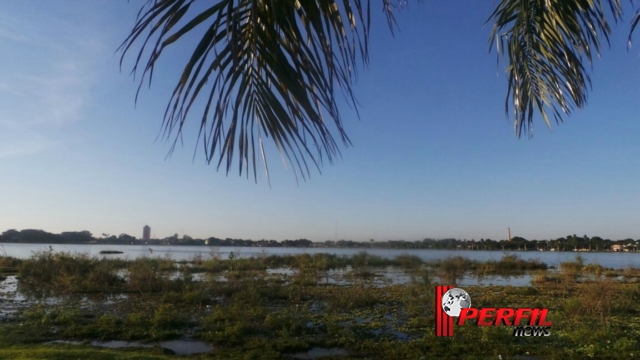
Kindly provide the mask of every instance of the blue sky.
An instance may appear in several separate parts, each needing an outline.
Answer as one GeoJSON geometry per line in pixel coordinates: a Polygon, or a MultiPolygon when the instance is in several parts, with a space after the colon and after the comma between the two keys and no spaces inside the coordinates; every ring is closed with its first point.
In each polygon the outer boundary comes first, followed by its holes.
{"type": "Polygon", "coordinates": [[[342,159],[313,173],[310,180],[296,184],[292,171],[276,161],[270,161],[271,188],[262,174],[258,184],[233,172],[228,175],[207,164],[200,150],[193,161],[195,137],[185,138],[185,145],[165,160],[170,144],[157,140],[163,112],[184,60],[181,46],[168,53],[155,74],[151,89],[142,91],[137,106],[133,103],[137,84],[129,74],[133,58],[129,56],[120,72],[117,49],[132,27],[141,1],[92,0],[46,1],[25,0],[0,2],[0,149],[0,230],[33,228],[54,232],[88,230],[97,235],[126,233],[141,237],[143,224],[151,225],[153,236],[164,237],[176,233],[199,237],[334,240],[336,229],[338,239],[369,240],[440,238],[504,239],[509,226],[513,236],[543,239],[575,234],[617,239],[640,238],[640,124],[637,120],[640,108],[640,45],[626,51],[629,11],[624,22],[615,27],[611,46],[594,65],[589,105],[550,130],[537,118],[533,139],[516,139],[511,121],[505,117],[506,76],[494,53],[488,54],[489,27],[482,27],[492,10],[491,2],[435,2],[413,3],[397,16],[401,30],[392,38],[379,6],[372,6],[371,67],[361,70],[355,90],[361,105],[360,119],[347,107],[341,109],[353,147],[342,148],[342,159]]]}

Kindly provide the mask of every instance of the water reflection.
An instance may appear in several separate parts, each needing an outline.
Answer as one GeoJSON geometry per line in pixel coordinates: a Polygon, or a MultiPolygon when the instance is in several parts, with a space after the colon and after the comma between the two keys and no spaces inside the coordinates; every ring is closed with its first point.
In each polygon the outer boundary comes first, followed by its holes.
{"type": "Polygon", "coordinates": [[[473,276],[466,276],[458,281],[458,285],[463,286],[526,286],[530,285],[534,277],[528,274],[523,275],[513,276],[485,276],[481,277],[473,276]]]}
{"type": "Polygon", "coordinates": [[[388,258],[394,258],[399,255],[406,254],[416,255],[425,261],[434,261],[456,256],[460,256],[478,261],[499,260],[506,254],[516,255],[525,260],[539,259],[551,266],[557,266],[562,262],[573,261],[578,254],[582,257],[585,264],[596,263],[605,267],[618,269],[630,267],[640,267],[640,258],[637,253],[625,252],[551,252],[529,251],[483,251],[461,250],[403,249],[360,249],[338,248],[298,248],[276,247],[220,247],[196,246],[160,246],[138,245],[122,245],[30,244],[7,243],[3,244],[9,256],[20,258],[27,258],[37,251],[47,251],[50,247],[57,252],[85,253],[92,256],[113,258],[130,259],[141,257],[163,257],[168,256],[177,261],[190,260],[195,256],[201,256],[206,259],[215,256],[226,260],[232,251],[235,257],[253,257],[273,255],[288,255],[325,253],[348,256],[354,255],[364,250],[370,254],[388,258]],[[100,255],[100,251],[122,251],[122,254],[100,255]]]}

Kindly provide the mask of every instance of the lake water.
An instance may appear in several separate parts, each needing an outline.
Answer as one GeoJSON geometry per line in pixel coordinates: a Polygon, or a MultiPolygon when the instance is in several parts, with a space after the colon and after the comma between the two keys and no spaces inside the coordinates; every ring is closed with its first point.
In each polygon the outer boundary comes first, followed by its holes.
{"type": "Polygon", "coordinates": [[[364,250],[371,254],[389,258],[402,254],[408,254],[415,255],[426,261],[432,261],[449,257],[460,256],[479,261],[498,260],[506,254],[514,254],[523,259],[537,259],[551,266],[556,266],[562,262],[574,260],[576,256],[580,255],[585,263],[596,263],[606,267],[617,268],[640,267],[640,253],[622,252],[593,253],[585,252],[495,251],[450,250],[404,249],[360,249],[338,248],[298,248],[276,247],[219,247],[197,246],[160,246],[138,245],[86,245],[64,244],[60,245],[3,243],[2,245],[8,256],[19,258],[28,258],[36,251],[47,251],[50,246],[57,252],[85,253],[92,256],[126,258],[130,259],[140,257],[163,257],[168,256],[177,261],[191,259],[198,254],[206,258],[210,256],[212,250],[218,253],[222,259],[227,259],[231,251],[238,257],[246,257],[262,255],[306,254],[325,253],[350,256],[364,250]],[[113,251],[122,251],[124,254],[100,255],[102,250],[113,251]]]}

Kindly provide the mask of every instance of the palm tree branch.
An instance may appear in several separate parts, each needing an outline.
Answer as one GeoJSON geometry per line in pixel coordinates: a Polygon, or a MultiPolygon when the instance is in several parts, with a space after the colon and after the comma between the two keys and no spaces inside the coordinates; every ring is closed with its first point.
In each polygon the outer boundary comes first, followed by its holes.
{"type": "MultiPolygon", "coordinates": [[[[505,69],[509,75],[505,111],[509,114],[509,108],[513,106],[514,128],[518,138],[525,131],[532,135],[534,113],[538,111],[550,128],[550,123],[547,111],[551,110],[557,123],[563,120],[561,113],[569,115],[574,107],[581,108],[586,105],[587,91],[591,84],[590,76],[583,64],[583,59],[592,64],[593,53],[599,55],[602,37],[609,43],[610,28],[603,1],[589,0],[562,1],[557,0],[503,0],[491,15],[488,21],[494,20],[494,24],[490,37],[490,49],[497,45],[499,57],[506,54],[510,65],[505,69]]],[[[616,22],[623,12],[619,0],[606,0],[611,16],[616,22]]]]}
{"type": "MultiPolygon", "coordinates": [[[[207,163],[217,156],[218,169],[224,164],[227,174],[236,160],[240,174],[252,172],[257,182],[256,160],[258,147],[268,176],[263,135],[271,139],[281,153],[297,170],[304,179],[310,176],[309,163],[319,169],[325,157],[330,163],[341,152],[332,132],[336,129],[344,145],[350,145],[338,108],[334,85],[338,85],[351,106],[357,109],[357,102],[351,87],[357,76],[357,59],[368,62],[369,11],[370,5],[359,0],[222,0],[213,5],[195,11],[199,0],[150,0],[141,8],[134,28],[121,46],[122,60],[135,42],[143,41],[131,73],[142,72],[139,89],[148,75],[150,83],[155,67],[162,54],[186,35],[203,28],[199,40],[187,59],[166,107],[162,125],[165,137],[175,135],[172,151],[181,136],[188,117],[201,95],[205,95],[198,133],[198,142],[202,137],[207,163]],[[144,68],[140,68],[144,54],[148,54],[144,68]],[[326,115],[333,121],[329,124],[325,119],[326,115]],[[317,151],[311,151],[310,145],[314,145],[317,151]]],[[[390,0],[383,0],[385,4],[391,4],[390,0]]]]}
{"type": "Polygon", "coordinates": [[[638,9],[636,13],[632,19],[630,32],[628,38],[628,43],[630,46],[631,42],[633,33],[640,22],[640,9],[638,9]]]}

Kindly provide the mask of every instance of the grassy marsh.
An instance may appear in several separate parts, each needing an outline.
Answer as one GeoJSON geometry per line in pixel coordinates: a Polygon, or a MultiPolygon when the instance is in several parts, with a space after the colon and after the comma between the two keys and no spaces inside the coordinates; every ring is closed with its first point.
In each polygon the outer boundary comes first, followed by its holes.
{"type": "Polygon", "coordinates": [[[637,339],[640,334],[640,286],[638,269],[614,270],[583,262],[579,257],[552,270],[539,261],[528,261],[509,255],[497,261],[479,262],[457,257],[427,263],[409,254],[386,259],[363,252],[348,258],[329,254],[241,257],[197,256],[191,261],[175,262],[169,258],[141,258],[130,260],[91,257],[81,254],[42,252],[24,260],[0,258],[0,264],[13,269],[8,276],[20,279],[14,292],[3,289],[2,304],[10,304],[15,311],[0,315],[0,358],[15,359],[101,358],[108,359],[158,359],[179,357],[158,345],[169,340],[202,341],[214,350],[187,356],[205,359],[292,359],[310,353],[324,354],[331,358],[391,359],[450,358],[463,359],[490,358],[515,359],[524,356],[534,359],[628,358],[640,350],[637,339]],[[465,276],[515,276],[524,274],[534,276],[528,286],[463,286],[473,300],[474,307],[549,307],[552,324],[552,336],[537,338],[514,338],[509,327],[485,328],[472,326],[456,327],[454,339],[434,337],[434,284],[454,284],[465,276]],[[148,347],[113,349],[90,346],[91,341],[135,341],[148,347]],[[384,276],[389,272],[404,275],[402,282],[384,276]],[[49,343],[56,340],[77,341],[75,345],[49,343]]]}

